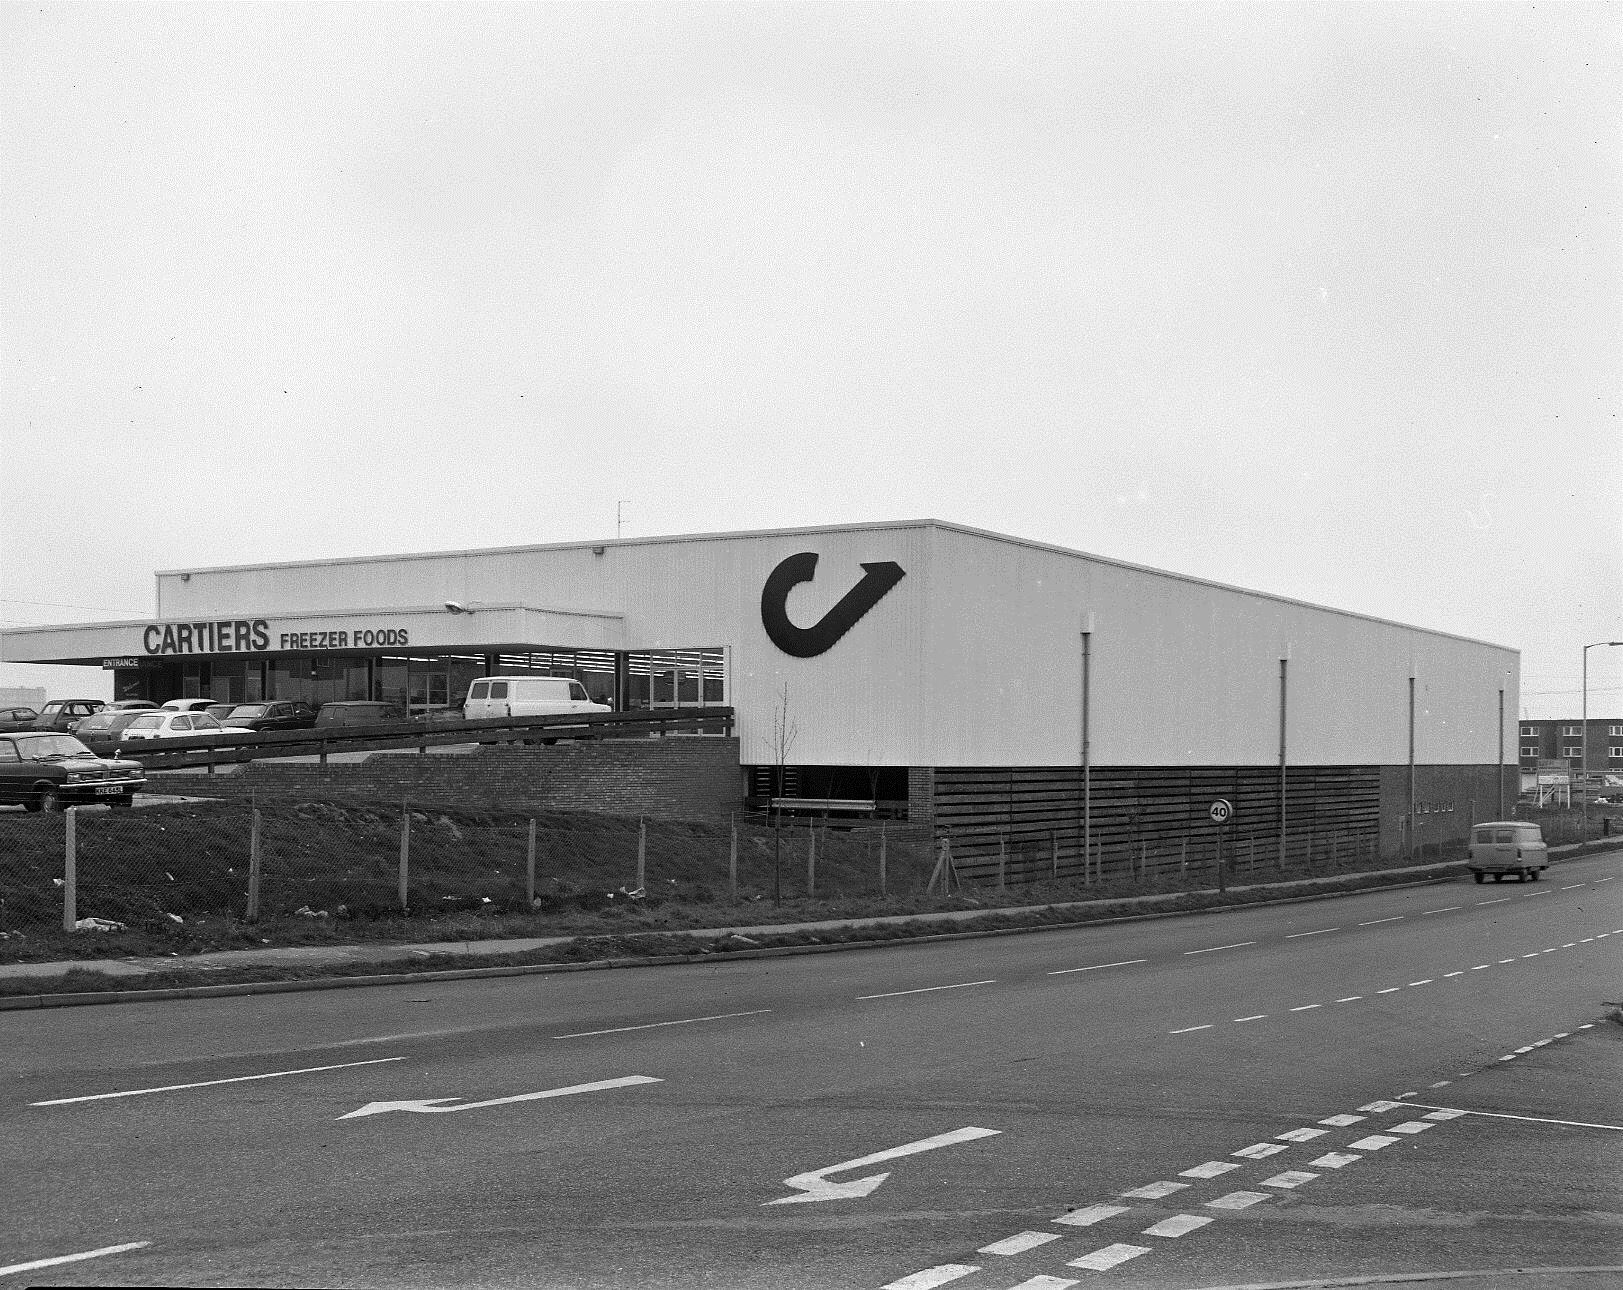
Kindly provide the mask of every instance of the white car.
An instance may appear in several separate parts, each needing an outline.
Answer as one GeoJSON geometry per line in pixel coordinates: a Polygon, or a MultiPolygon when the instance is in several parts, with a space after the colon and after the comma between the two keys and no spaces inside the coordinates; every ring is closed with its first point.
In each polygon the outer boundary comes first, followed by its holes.
{"type": "Polygon", "coordinates": [[[226,728],[217,720],[205,712],[184,712],[168,710],[158,710],[144,713],[124,727],[119,737],[122,743],[144,740],[179,739],[215,737],[239,737],[245,732],[226,728]]]}
{"type": "Polygon", "coordinates": [[[201,712],[217,701],[211,698],[201,697],[193,698],[184,698],[172,699],[160,705],[162,711],[201,712]]]}

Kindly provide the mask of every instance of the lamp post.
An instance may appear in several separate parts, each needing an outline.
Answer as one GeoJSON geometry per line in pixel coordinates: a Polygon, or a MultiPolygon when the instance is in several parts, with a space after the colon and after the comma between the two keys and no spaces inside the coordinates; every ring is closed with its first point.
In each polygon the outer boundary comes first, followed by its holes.
{"type": "Polygon", "coordinates": [[[1623,646],[1623,641],[1606,641],[1587,644],[1582,647],[1582,702],[1581,725],[1581,774],[1580,778],[1581,822],[1580,845],[1587,842],[1588,773],[1587,768],[1588,752],[1587,703],[1587,653],[1589,649],[1603,646],[1610,647],[1623,646]]]}

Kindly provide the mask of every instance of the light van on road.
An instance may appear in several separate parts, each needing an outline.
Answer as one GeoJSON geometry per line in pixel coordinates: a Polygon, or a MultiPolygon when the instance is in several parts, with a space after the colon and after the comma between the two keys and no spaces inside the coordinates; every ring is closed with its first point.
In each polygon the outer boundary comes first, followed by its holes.
{"type": "Polygon", "coordinates": [[[1542,871],[1548,867],[1548,849],[1538,825],[1524,821],[1501,821],[1476,824],[1472,827],[1468,864],[1476,882],[1481,884],[1489,873],[1499,882],[1508,874],[1517,874],[1519,881],[1537,881],[1542,871]]]}

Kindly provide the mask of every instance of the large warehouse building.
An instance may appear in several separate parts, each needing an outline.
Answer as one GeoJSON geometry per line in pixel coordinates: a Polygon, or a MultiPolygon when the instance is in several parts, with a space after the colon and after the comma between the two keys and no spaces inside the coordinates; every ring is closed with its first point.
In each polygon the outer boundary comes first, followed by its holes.
{"type": "Polygon", "coordinates": [[[874,801],[955,837],[964,856],[997,837],[1074,863],[1085,837],[1096,846],[1167,848],[1209,834],[1212,800],[1230,801],[1234,845],[1271,848],[1283,834],[1317,849],[1380,847],[1391,855],[1463,836],[1471,820],[1501,816],[1515,792],[1517,650],[1185,577],[938,521],[654,538],[158,572],[151,620],[33,627],[0,633],[0,655],[12,662],[97,664],[113,670],[119,697],[393,699],[416,714],[458,705],[474,677],[518,673],[570,675],[616,709],[733,705],[739,749],[738,797],[771,792],[828,802],[874,801]]]}

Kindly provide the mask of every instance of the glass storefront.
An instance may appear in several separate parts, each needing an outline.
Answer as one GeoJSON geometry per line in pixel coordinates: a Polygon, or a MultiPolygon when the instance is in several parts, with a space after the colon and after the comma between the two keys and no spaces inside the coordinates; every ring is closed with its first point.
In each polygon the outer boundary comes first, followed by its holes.
{"type": "Polygon", "coordinates": [[[473,680],[486,675],[538,675],[580,680],[592,700],[620,710],[721,705],[728,700],[725,650],[719,646],[684,649],[620,652],[595,649],[534,649],[522,652],[353,655],[323,654],[282,654],[249,658],[221,656],[156,660],[138,669],[118,669],[114,684],[119,697],[144,697],[160,703],[173,698],[207,697],[222,702],[251,702],[269,699],[299,699],[314,705],[347,700],[379,700],[395,703],[412,716],[459,709],[473,680]]]}

